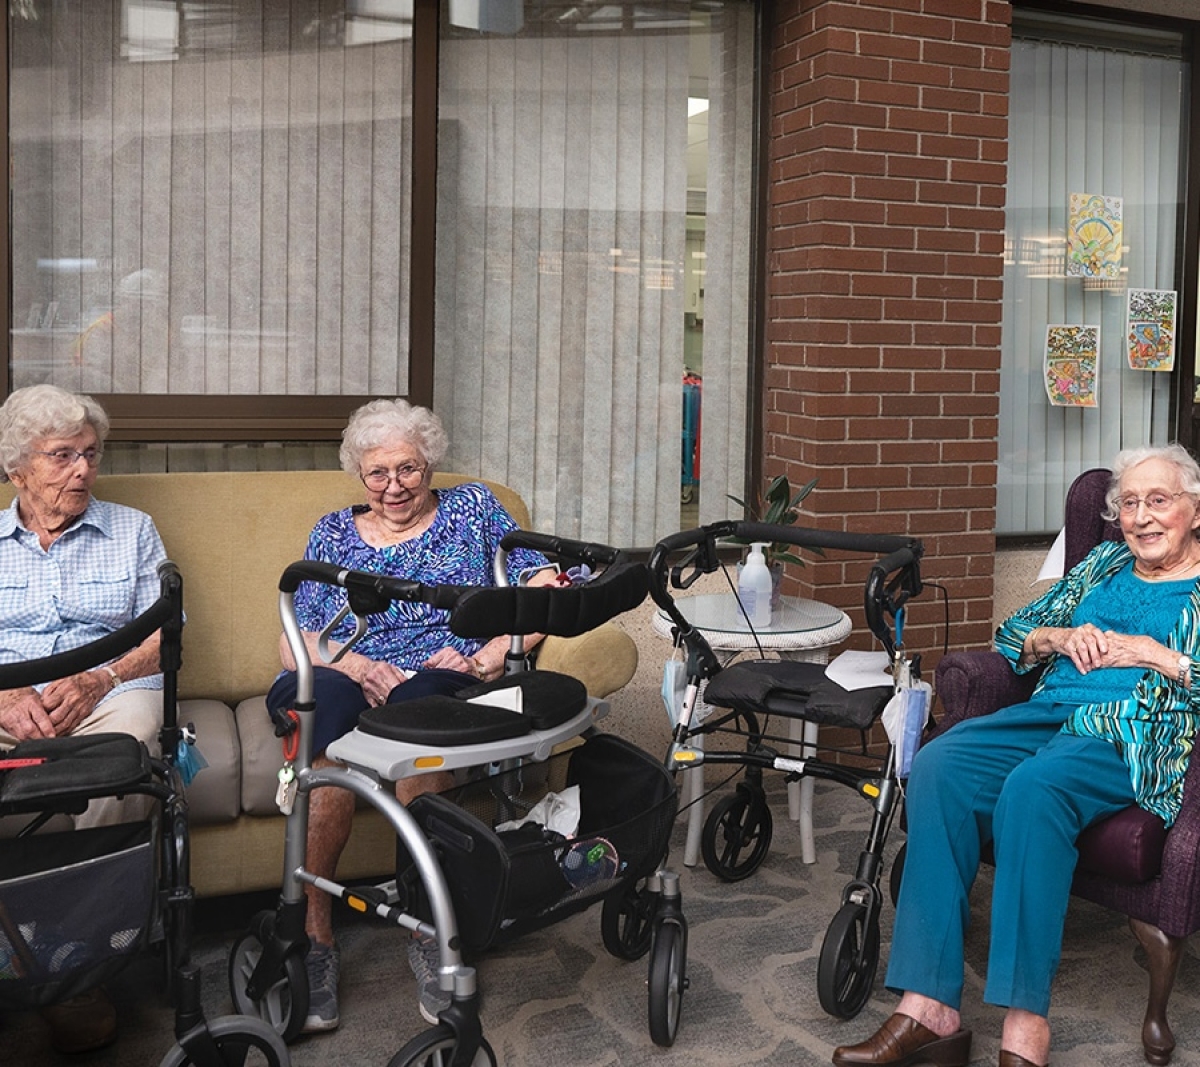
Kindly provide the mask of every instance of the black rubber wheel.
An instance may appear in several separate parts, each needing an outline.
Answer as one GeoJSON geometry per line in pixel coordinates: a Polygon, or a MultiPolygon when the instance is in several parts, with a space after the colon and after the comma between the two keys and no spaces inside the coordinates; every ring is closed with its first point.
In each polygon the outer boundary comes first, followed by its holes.
{"type": "Polygon", "coordinates": [[[753,874],[763,862],[769,849],[773,832],[773,818],[762,792],[739,788],[737,792],[721,799],[713,808],[705,822],[701,839],[701,850],[706,867],[719,878],[728,882],[739,881],[753,874]]]}
{"type": "Polygon", "coordinates": [[[822,1009],[834,1017],[848,1019],[858,1015],[870,996],[879,959],[880,937],[877,915],[870,916],[867,908],[853,903],[846,903],[839,909],[826,933],[818,964],[818,994],[822,1009]]]}
{"type": "Polygon", "coordinates": [[[893,907],[897,906],[901,887],[906,856],[906,843],[901,845],[892,863],[889,879],[889,895],[893,907]]]}
{"type": "Polygon", "coordinates": [[[228,969],[230,990],[235,1009],[242,1015],[261,1019],[288,1043],[299,1035],[308,1011],[309,997],[308,978],[303,958],[298,954],[290,954],[285,958],[282,970],[259,1000],[252,999],[247,992],[247,986],[262,955],[263,947],[258,930],[264,928],[256,922],[255,929],[242,934],[231,950],[228,969]]]}
{"type": "MultiPolygon", "coordinates": [[[[262,1020],[243,1016],[223,1016],[208,1024],[207,1029],[220,1054],[223,1067],[287,1067],[290,1063],[290,1057],[285,1043],[278,1033],[262,1020]]],[[[167,1052],[159,1067],[186,1067],[197,1062],[178,1042],[167,1052]]],[[[190,1043],[189,1034],[181,1040],[190,1043]]]]}
{"type": "MultiPolygon", "coordinates": [[[[447,1025],[441,1024],[417,1035],[404,1045],[389,1062],[388,1067],[445,1067],[453,1062],[456,1044],[453,1032],[447,1025]]],[[[470,1067],[496,1067],[497,1061],[490,1044],[483,1038],[470,1067]]]]}
{"type": "Polygon", "coordinates": [[[653,921],[657,911],[661,894],[646,890],[644,879],[637,883],[628,885],[622,892],[608,895],[603,901],[601,919],[601,931],[604,947],[616,958],[631,961],[639,959],[650,950],[653,934],[653,921]]]}
{"type": "Polygon", "coordinates": [[[679,1026],[682,998],[688,984],[686,973],[686,932],[682,926],[674,922],[662,922],[655,932],[649,966],[648,991],[648,1019],[651,1038],[659,1047],[670,1047],[674,1043],[679,1026]]]}

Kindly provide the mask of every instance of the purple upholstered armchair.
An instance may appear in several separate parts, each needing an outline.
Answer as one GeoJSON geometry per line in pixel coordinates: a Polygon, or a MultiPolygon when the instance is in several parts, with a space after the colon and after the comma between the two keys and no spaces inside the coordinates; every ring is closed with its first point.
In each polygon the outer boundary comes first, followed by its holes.
{"type": "MultiPolygon", "coordinates": [[[[1087,829],[1079,840],[1080,853],[1072,889],[1074,894],[1127,915],[1132,930],[1148,954],[1150,994],[1141,1032],[1145,1057],[1150,1064],[1167,1065],[1176,1044],[1165,1014],[1186,938],[1200,927],[1200,759],[1189,765],[1181,814],[1168,832],[1160,818],[1133,806],[1087,829]]],[[[1018,676],[1001,654],[990,651],[954,652],[943,658],[936,669],[936,690],[944,709],[935,733],[942,733],[959,721],[1028,699],[1037,673],[1018,676]]],[[[1120,540],[1120,530],[1100,518],[1110,473],[1106,468],[1086,471],[1075,480],[1067,493],[1065,565],[1069,570],[1102,540],[1120,540]]]]}

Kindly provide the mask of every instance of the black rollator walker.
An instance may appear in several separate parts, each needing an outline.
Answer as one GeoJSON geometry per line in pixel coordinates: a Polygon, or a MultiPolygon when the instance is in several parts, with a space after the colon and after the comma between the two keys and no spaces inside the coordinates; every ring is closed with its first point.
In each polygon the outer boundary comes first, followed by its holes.
{"type": "Polygon", "coordinates": [[[244,1067],[245,1063],[287,1067],[291,1059],[281,1038],[262,1021],[236,1014],[206,1021],[201,1007],[200,970],[190,959],[194,894],[190,883],[190,847],[187,800],[178,756],[195,735],[177,723],[177,673],[181,666],[182,582],[176,565],[167,560],[158,568],[162,593],[154,605],[120,630],[76,649],[32,661],[0,667],[0,690],[35,685],[98,667],[127,652],[161,629],[160,663],[164,679],[160,758],[152,758],[142,743],[129,735],[109,733],[23,741],[0,757],[0,814],[31,816],[15,838],[0,841],[0,1007],[23,1008],[57,1004],[109,980],[148,947],[161,952],[175,1008],[176,1043],[165,1053],[161,1067],[244,1067]],[[149,820],[76,830],[52,830],[46,826],[55,815],[79,815],[92,799],[142,794],[157,802],[149,820]]]}
{"type": "Polygon", "coordinates": [[[685,656],[686,685],[666,764],[676,772],[707,764],[737,764],[746,768],[734,794],[717,803],[705,823],[702,844],[706,866],[726,882],[750,876],[766,858],[774,825],[762,784],[763,770],[781,770],[789,783],[808,776],[849,786],[872,805],[874,814],[854,878],[844,887],[841,904],[824,939],[818,967],[818,993],[823,1010],[842,1019],[856,1015],[869,998],[879,958],[880,879],[887,836],[902,799],[900,745],[890,739],[883,761],[873,761],[867,752],[866,734],[893,699],[905,700],[908,691],[916,694],[915,706],[927,699],[927,688],[919,685],[919,656],[910,659],[901,641],[905,604],[923,590],[918,565],[924,549],[921,541],[901,536],[852,534],[728,520],[671,535],[655,545],[650,562],[652,597],[672,623],[672,631],[685,656]],[[865,584],[864,605],[867,624],[886,650],[893,682],[849,691],[826,677],[824,664],[762,659],[738,661],[724,668],[701,632],[691,623],[669,590],[689,588],[699,577],[721,568],[718,544],[732,538],[747,542],[783,543],[820,551],[849,551],[882,556],[871,567],[865,584]],[[851,728],[862,732],[862,751],[837,750],[841,763],[820,757],[821,747],[811,755],[794,756],[781,751],[793,738],[769,732],[772,718],[851,728]],[[731,734],[745,744],[714,752],[703,743],[706,735],[731,734]],[[701,702],[714,710],[702,721],[697,712],[701,702]]]}
{"type": "Polygon", "coordinates": [[[481,1031],[475,971],[463,954],[482,951],[603,901],[603,941],[612,954],[629,960],[651,953],[649,1014],[652,1039],[663,1045],[674,1041],[685,978],[686,931],[676,875],[662,867],[676,810],[675,782],[660,762],[622,739],[593,730],[608,708],[572,677],[534,669],[524,649],[524,634],[578,635],[639,604],[646,594],[646,568],[625,561],[616,549],[518,531],[505,537],[495,563],[496,587],[433,586],[310,562],[291,564],[280,579],[280,617],[297,665],[297,698],[286,735],[281,797],[288,815],[282,892],[276,910],[261,913],[235,946],[230,959],[231,990],[237,1009],[267,1021],[288,1041],[299,1033],[308,1007],[304,886],[312,885],[366,915],[437,940],[440,984],[452,999],[434,1026],[410,1039],[390,1061],[391,1067],[443,1064],[495,1065],[495,1055],[481,1031]],[[356,617],[357,637],[366,631],[366,616],[386,610],[393,600],[420,601],[449,611],[449,628],[459,636],[487,638],[513,633],[505,674],[500,680],[468,687],[453,697],[428,698],[365,710],[354,730],[328,746],[327,755],[342,765],[315,770],[312,766],[313,665],[296,619],[292,597],[302,580],[344,587],[347,608],[317,639],[325,663],[335,661],[327,637],[348,611],[356,617]],[[396,878],[377,886],[349,887],[316,876],[304,868],[310,793],[319,788],[345,788],[384,814],[398,836],[396,878]],[[552,586],[507,585],[507,554],[517,547],[536,549],[570,569],[573,581],[552,586]],[[567,837],[536,824],[505,829],[572,785],[579,788],[578,830],[567,837]],[[430,770],[454,771],[460,784],[447,794],[422,793],[406,807],[394,797],[394,781],[430,770]]]}

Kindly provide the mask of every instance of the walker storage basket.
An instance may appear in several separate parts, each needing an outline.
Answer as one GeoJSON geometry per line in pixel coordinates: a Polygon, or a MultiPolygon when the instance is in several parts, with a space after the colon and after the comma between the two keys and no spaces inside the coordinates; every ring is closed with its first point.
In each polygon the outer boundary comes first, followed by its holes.
{"type": "Polygon", "coordinates": [[[150,821],[97,828],[35,835],[0,841],[0,1007],[14,1008],[45,1005],[62,1001],[106,980],[123,967],[146,945],[155,914],[156,865],[150,821]]]}
{"type": "MultiPolygon", "coordinates": [[[[653,872],[665,856],[678,802],[673,779],[660,762],[621,738],[600,733],[542,763],[496,768],[489,776],[443,794],[423,794],[412,801],[408,808],[433,845],[448,884],[465,948],[478,951],[552,923],[653,872]],[[496,826],[519,820],[550,793],[578,785],[580,814],[577,831],[569,838],[532,822],[497,833],[496,826]]],[[[428,914],[420,899],[420,884],[405,846],[398,844],[397,883],[409,895],[408,904],[417,914],[428,914]]]]}

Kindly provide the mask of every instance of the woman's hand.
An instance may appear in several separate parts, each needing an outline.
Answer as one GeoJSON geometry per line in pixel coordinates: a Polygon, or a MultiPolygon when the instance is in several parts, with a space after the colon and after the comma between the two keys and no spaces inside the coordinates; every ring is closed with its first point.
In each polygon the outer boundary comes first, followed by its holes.
{"type": "Polygon", "coordinates": [[[361,687],[369,703],[373,706],[379,706],[385,704],[392,689],[406,681],[407,675],[403,670],[387,662],[371,660],[364,656],[353,654],[346,656],[348,672],[361,687]]]}
{"type": "Polygon", "coordinates": [[[1109,634],[1089,623],[1077,627],[1057,628],[1043,628],[1041,632],[1042,639],[1046,641],[1053,652],[1069,657],[1082,675],[1093,669],[1111,664],[1105,662],[1109,649],[1109,634]]]}
{"type": "Polygon", "coordinates": [[[51,682],[41,692],[41,701],[54,728],[54,736],[63,736],[70,733],[93,712],[100,700],[111,690],[112,682],[107,676],[97,672],[88,671],[51,682]]]}
{"type": "Polygon", "coordinates": [[[421,666],[430,669],[446,669],[461,672],[477,677],[481,677],[481,672],[488,673],[481,659],[477,657],[470,657],[451,647],[444,647],[431,655],[421,666]]]}
{"type": "Polygon", "coordinates": [[[31,688],[0,691],[0,728],[18,741],[56,736],[56,730],[43,705],[39,694],[31,688]]]}

